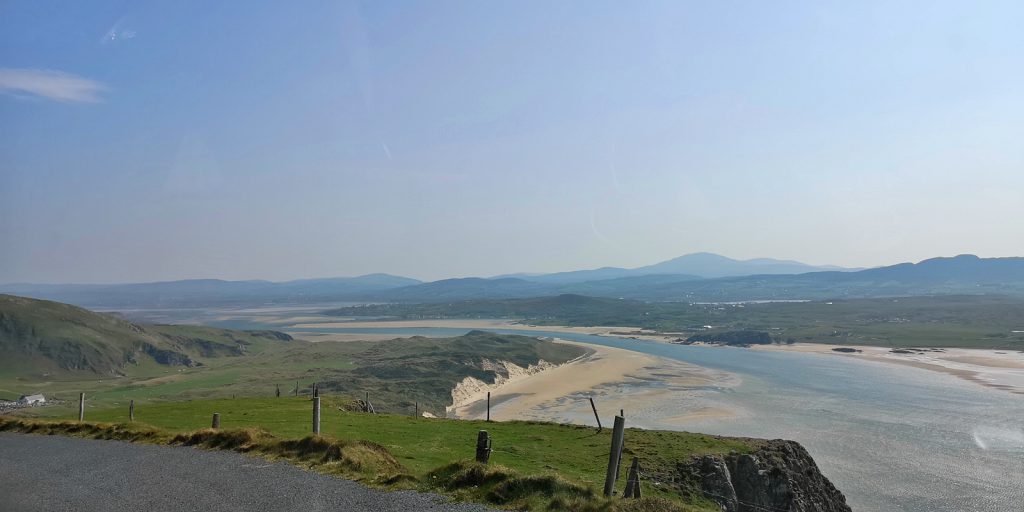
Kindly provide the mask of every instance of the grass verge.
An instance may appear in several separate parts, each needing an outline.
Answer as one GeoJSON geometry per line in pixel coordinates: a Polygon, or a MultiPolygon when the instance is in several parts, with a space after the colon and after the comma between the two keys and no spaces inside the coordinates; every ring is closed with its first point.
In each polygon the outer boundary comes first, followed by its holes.
{"type": "MultiPolygon", "coordinates": [[[[592,428],[544,423],[522,422],[491,423],[352,413],[324,410],[324,436],[307,436],[298,422],[307,428],[305,414],[309,402],[301,399],[248,399],[147,405],[145,416],[164,420],[151,423],[87,422],[0,417],[0,431],[53,435],[237,451],[271,460],[285,460],[301,467],[386,489],[412,489],[441,493],[457,500],[478,502],[502,508],[524,510],[631,511],[639,512],[716,510],[712,504],[681,495],[670,480],[676,463],[698,454],[753,450],[756,441],[685,433],[627,429],[627,446],[623,459],[640,456],[645,473],[643,500],[606,499],[600,492],[610,439],[608,431],[597,433],[592,428]],[[495,449],[490,466],[468,461],[477,429],[487,429],[495,439],[495,449]],[[199,416],[208,421],[207,409],[221,410],[225,430],[195,429],[199,416]]],[[[96,419],[115,419],[122,411],[90,411],[96,419]]],[[[617,489],[625,484],[625,466],[617,489]]]]}

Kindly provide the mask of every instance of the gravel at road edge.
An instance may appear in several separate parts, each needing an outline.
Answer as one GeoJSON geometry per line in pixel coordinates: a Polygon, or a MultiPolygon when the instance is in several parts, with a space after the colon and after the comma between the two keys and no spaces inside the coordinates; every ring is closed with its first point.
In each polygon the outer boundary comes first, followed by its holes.
{"type": "Polygon", "coordinates": [[[352,482],[301,469],[286,462],[273,462],[232,452],[63,437],[0,433],[0,509],[6,512],[53,511],[150,511],[154,512],[191,510],[228,511],[273,511],[290,510],[306,512],[335,511],[411,512],[416,511],[485,512],[491,509],[475,504],[451,503],[439,495],[409,491],[380,491],[352,482]]]}

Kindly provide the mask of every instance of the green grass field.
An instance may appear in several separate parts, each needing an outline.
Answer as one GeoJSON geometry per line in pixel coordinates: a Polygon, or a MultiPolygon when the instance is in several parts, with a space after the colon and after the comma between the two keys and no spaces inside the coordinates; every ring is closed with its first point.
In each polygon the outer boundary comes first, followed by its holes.
{"type": "MultiPolygon", "coordinates": [[[[441,490],[460,498],[506,506],[547,508],[553,501],[569,499],[541,485],[533,494],[506,502],[489,492],[451,484],[470,469],[478,430],[487,430],[493,438],[492,470],[527,479],[545,478],[562,481],[573,489],[574,499],[581,499],[598,508],[606,506],[597,494],[603,485],[611,438],[609,428],[599,433],[596,428],[531,422],[491,422],[417,418],[399,415],[344,412],[339,407],[347,398],[324,396],[322,407],[321,434],[347,443],[366,441],[384,447],[401,466],[402,479],[387,474],[368,479],[365,474],[342,472],[342,476],[388,485],[398,482],[422,489],[441,490]]],[[[129,428],[142,429],[154,427],[168,434],[183,434],[209,427],[214,412],[220,413],[222,430],[258,428],[281,440],[299,440],[311,434],[311,400],[304,397],[248,398],[137,404],[135,411],[136,422],[129,428]]],[[[759,441],[679,432],[626,429],[623,464],[638,456],[644,473],[643,493],[653,499],[650,510],[714,510],[714,505],[697,496],[681,494],[676,486],[681,484],[675,471],[676,463],[704,454],[752,451],[759,441]]],[[[127,403],[111,408],[87,407],[87,422],[123,423],[128,421],[127,403]]],[[[68,420],[78,416],[65,411],[58,419],[68,420]]],[[[624,485],[625,466],[618,488],[624,485]]]]}
{"type": "Polygon", "coordinates": [[[593,326],[633,326],[685,337],[696,333],[721,331],[754,330],[767,332],[777,341],[899,347],[951,347],[1024,350],[1024,298],[992,295],[959,295],[830,300],[799,302],[712,304],[677,302],[648,302],[568,295],[522,299],[484,300],[423,304],[385,304],[349,307],[326,311],[325,315],[385,317],[396,319],[492,318],[518,320],[538,325],[593,326]]]}
{"type": "Polygon", "coordinates": [[[283,395],[292,395],[298,383],[299,396],[309,395],[314,382],[330,393],[357,396],[371,391],[376,410],[384,412],[411,413],[418,401],[421,410],[444,417],[446,406],[451,404],[451,390],[465,377],[472,376],[491,383],[496,375],[480,368],[483,358],[502,359],[524,366],[543,360],[558,364],[585,353],[581,348],[524,337],[475,332],[452,338],[410,338],[370,342],[331,342],[311,343],[299,340],[255,344],[245,355],[202,358],[202,366],[192,367],[161,365],[143,358],[138,364],[125,366],[121,375],[104,375],[89,371],[55,371],[30,373],[24,353],[12,356],[24,366],[17,371],[0,372],[0,398],[15,399],[24,394],[42,393],[50,400],[65,401],[64,406],[43,408],[33,413],[47,416],[60,415],[67,407],[75,407],[79,392],[85,392],[92,402],[104,408],[133,401],[156,402],[211,399],[229,397],[274,397],[278,385],[283,395]]]}

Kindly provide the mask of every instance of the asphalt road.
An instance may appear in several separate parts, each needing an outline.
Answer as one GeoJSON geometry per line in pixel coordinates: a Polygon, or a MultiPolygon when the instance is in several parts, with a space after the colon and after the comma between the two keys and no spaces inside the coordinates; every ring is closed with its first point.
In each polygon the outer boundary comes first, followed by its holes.
{"type": "Polygon", "coordinates": [[[478,505],[446,503],[441,496],[410,491],[382,492],[351,482],[300,469],[285,462],[274,463],[232,452],[207,451],[184,447],[157,446],[111,441],[77,439],[59,436],[43,436],[0,433],[0,512],[42,511],[110,511],[299,511],[304,512],[337,511],[412,512],[416,511],[477,512],[490,510],[478,505]]]}

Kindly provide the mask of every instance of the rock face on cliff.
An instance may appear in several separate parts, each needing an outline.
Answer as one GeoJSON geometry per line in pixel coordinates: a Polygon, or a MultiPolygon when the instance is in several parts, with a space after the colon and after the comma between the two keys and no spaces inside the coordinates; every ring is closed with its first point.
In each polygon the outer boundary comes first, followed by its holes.
{"type": "Polygon", "coordinates": [[[801,445],[793,441],[773,440],[765,442],[756,452],[748,454],[731,454],[724,456],[704,456],[679,465],[678,469],[685,483],[684,491],[696,492],[717,503],[727,512],[760,512],[766,510],[796,512],[851,512],[842,493],[822,474],[809,454],[801,445]]]}

